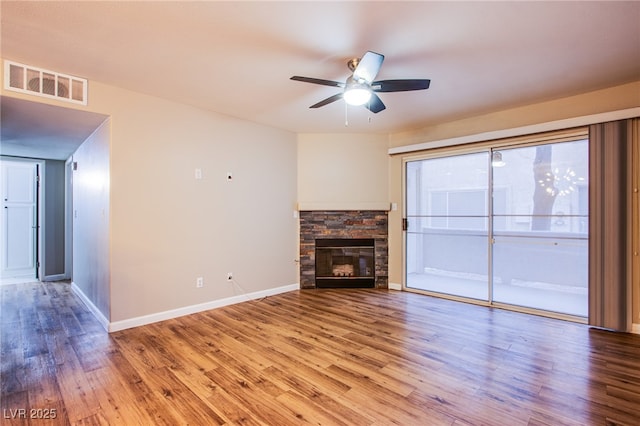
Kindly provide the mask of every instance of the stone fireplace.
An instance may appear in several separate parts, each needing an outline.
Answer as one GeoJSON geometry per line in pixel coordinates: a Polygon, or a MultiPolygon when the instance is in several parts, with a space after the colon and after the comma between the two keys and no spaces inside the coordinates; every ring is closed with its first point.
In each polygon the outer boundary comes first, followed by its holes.
{"type": "Polygon", "coordinates": [[[384,211],[300,211],[300,288],[318,288],[363,287],[388,288],[388,213],[384,211]]]}

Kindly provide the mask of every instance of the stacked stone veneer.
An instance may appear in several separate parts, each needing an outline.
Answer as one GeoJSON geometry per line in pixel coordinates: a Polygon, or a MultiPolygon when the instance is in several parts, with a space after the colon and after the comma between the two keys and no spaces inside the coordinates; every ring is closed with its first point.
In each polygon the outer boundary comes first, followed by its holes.
{"type": "Polygon", "coordinates": [[[300,211],[300,288],[315,288],[315,240],[321,238],[373,238],[375,242],[375,288],[388,288],[388,213],[384,211],[300,211]]]}

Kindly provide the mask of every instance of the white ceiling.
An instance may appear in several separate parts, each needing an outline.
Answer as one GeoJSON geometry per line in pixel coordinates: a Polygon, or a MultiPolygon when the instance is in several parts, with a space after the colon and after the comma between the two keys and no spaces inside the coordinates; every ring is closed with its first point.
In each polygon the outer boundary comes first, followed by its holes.
{"type": "Polygon", "coordinates": [[[190,104],[209,110],[295,132],[358,132],[391,133],[604,88],[640,80],[640,2],[488,2],[274,1],[118,2],[15,2],[1,1],[2,54],[4,58],[190,104]],[[431,87],[425,91],[380,94],[388,109],[374,115],[362,107],[348,107],[349,127],[345,127],[345,107],[342,100],[316,110],[307,107],[335,93],[340,89],[291,81],[292,74],[341,81],[350,74],[345,62],[370,50],[381,53],[386,57],[377,79],[431,78],[431,87]]]}

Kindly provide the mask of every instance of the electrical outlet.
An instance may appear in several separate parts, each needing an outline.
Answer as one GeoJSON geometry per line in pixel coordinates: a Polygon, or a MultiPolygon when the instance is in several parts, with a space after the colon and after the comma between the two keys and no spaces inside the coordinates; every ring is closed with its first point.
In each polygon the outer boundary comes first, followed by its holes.
{"type": "Polygon", "coordinates": [[[230,271],[228,274],[227,272],[227,281],[232,281],[233,279],[233,275],[230,271]]]}
{"type": "Polygon", "coordinates": [[[199,288],[203,287],[204,283],[204,281],[203,277],[198,277],[196,280],[196,287],[199,288]]]}

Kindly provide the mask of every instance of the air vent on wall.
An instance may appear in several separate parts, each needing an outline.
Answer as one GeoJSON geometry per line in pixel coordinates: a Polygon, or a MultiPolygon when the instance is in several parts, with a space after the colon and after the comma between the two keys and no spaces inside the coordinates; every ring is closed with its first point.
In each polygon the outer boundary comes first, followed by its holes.
{"type": "Polygon", "coordinates": [[[33,95],[56,99],[79,104],[87,105],[87,80],[81,78],[46,70],[10,61],[5,61],[4,83],[5,89],[33,95]]]}

